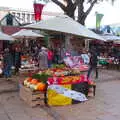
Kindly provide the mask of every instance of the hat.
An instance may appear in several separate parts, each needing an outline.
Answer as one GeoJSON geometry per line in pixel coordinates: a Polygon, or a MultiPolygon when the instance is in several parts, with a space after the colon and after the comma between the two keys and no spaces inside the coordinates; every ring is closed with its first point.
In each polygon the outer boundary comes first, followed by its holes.
{"type": "Polygon", "coordinates": [[[47,50],[47,48],[43,47],[41,47],[41,50],[47,50]]]}

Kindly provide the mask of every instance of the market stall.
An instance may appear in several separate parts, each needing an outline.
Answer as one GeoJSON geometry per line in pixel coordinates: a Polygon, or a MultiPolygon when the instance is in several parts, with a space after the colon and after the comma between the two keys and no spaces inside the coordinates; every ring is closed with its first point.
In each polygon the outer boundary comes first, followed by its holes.
{"type": "MultiPolygon", "coordinates": [[[[9,35],[4,33],[0,30],[0,41],[12,41],[13,43],[14,39],[15,38],[11,38],[13,37],[9,35]]],[[[2,76],[3,72],[4,65],[3,62],[3,51],[0,50],[0,78],[2,76]]]]}
{"type": "MultiPolygon", "coordinates": [[[[64,67],[61,69],[55,68],[57,69],[49,69],[45,71],[40,71],[36,74],[32,76],[32,79],[26,79],[24,82],[24,86],[25,86],[33,90],[34,91],[41,90],[42,87],[42,91],[46,91],[47,103],[49,105],[68,105],[74,103],[82,102],[87,100],[87,97],[89,92],[89,88],[91,85],[93,89],[94,88],[93,92],[95,96],[95,85],[92,81],[87,79],[85,72],[88,70],[88,66],[81,64],[80,59],[81,58],[74,56],[76,57],[70,58],[66,58],[64,61],[67,66],[68,67],[64,67]],[[47,90],[45,86],[45,84],[41,86],[41,82],[47,84],[47,90]]],[[[69,17],[65,15],[61,15],[63,16],[57,16],[54,18],[47,20],[41,20],[41,21],[34,24],[26,25],[25,28],[37,29],[41,29],[47,31],[45,32],[51,31],[56,33],[60,33],[65,35],[65,41],[64,44],[67,51],[70,46],[72,50],[72,48],[70,43],[70,39],[72,35],[81,37],[86,38],[104,40],[102,41],[106,40],[93,32],[89,30],[80,24],[69,17]]]]}
{"type": "MultiPolygon", "coordinates": [[[[89,94],[89,92],[91,85],[94,89],[93,91],[92,89],[93,95],[95,95],[95,83],[90,80],[88,80],[85,74],[88,69],[88,66],[82,64],[80,68],[72,68],[63,64],[61,65],[54,65],[54,68],[51,68],[46,70],[42,70],[34,74],[30,77],[28,77],[23,81],[25,82],[21,82],[22,84],[22,88],[19,88],[23,90],[23,86],[28,89],[28,88],[32,90],[34,94],[34,92],[38,91],[42,92],[43,95],[44,93],[44,102],[49,105],[51,106],[55,105],[56,106],[73,104],[83,102],[89,99],[87,97],[89,94]]],[[[39,96],[39,99],[35,99],[38,100],[40,102],[41,100],[39,96]]],[[[21,90],[20,90],[20,94],[22,97],[21,93],[21,90]]],[[[23,96],[22,98],[24,99],[23,96]]],[[[33,104],[36,105],[38,104],[33,104]]]]}
{"type": "Polygon", "coordinates": [[[42,35],[32,31],[33,30],[23,29],[11,35],[17,40],[15,41],[21,41],[21,47],[23,48],[20,48],[22,52],[23,55],[21,57],[21,67],[19,68],[20,74],[25,74],[23,75],[27,74],[25,75],[31,74],[37,71],[38,69],[37,64],[38,64],[34,58],[33,60],[33,57],[31,49],[30,40],[33,40],[38,38],[42,38],[45,36],[43,35],[42,35]]]}

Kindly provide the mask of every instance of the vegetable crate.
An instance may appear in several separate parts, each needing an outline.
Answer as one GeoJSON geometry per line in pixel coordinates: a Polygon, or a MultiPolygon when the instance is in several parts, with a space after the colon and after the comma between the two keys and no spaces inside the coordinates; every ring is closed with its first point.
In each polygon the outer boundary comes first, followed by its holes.
{"type": "Polygon", "coordinates": [[[22,85],[21,85],[19,94],[21,99],[26,102],[26,103],[32,107],[35,107],[39,105],[45,105],[45,100],[46,96],[45,98],[45,92],[36,91],[32,91],[32,90],[22,85]]]}

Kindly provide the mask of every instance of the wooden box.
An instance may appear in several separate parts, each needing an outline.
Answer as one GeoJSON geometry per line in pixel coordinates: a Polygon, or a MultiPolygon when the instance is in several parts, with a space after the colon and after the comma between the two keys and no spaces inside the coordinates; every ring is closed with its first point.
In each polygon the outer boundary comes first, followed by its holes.
{"type": "Polygon", "coordinates": [[[45,92],[36,91],[32,91],[31,89],[26,87],[22,85],[21,85],[19,94],[21,99],[25,101],[26,103],[32,107],[35,107],[39,105],[45,105],[45,92]]]}

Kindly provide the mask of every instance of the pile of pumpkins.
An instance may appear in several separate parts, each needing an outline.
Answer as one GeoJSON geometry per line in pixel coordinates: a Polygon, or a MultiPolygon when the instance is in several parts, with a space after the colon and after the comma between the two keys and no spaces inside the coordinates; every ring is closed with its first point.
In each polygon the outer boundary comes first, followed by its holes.
{"type": "Polygon", "coordinates": [[[47,86],[46,84],[39,80],[31,77],[29,77],[25,79],[23,84],[25,84],[23,85],[29,88],[33,91],[45,91],[47,86]]]}

